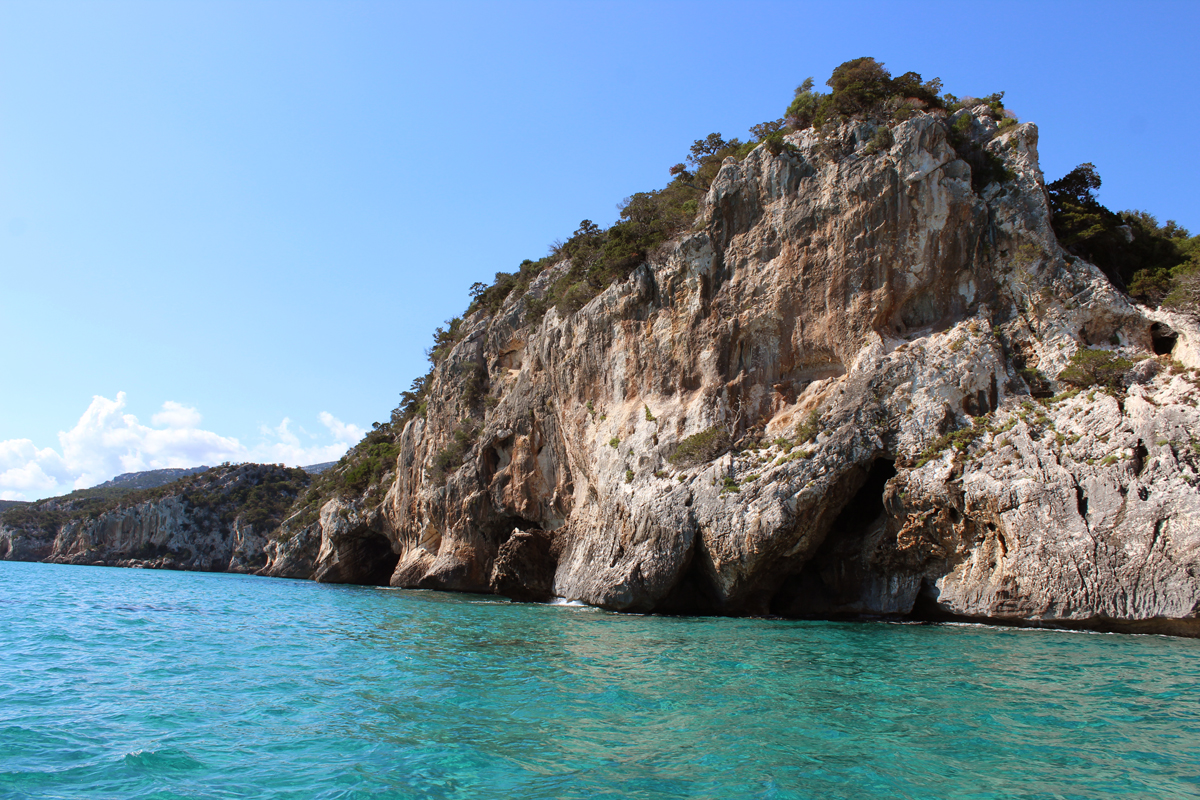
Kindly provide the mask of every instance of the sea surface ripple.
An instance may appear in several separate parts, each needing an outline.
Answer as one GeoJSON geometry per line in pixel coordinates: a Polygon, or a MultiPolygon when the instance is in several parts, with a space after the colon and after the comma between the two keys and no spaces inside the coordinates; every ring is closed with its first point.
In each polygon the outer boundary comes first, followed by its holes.
{"type": "Polygon", "coordinates": [[[980,627],[615,615],[580,606],[514,604],[487,597],[327,585],[250,577],[0,562],[0,798],[588,798],[1192,798],[1200,796],[1200,640],[980,627]]]}

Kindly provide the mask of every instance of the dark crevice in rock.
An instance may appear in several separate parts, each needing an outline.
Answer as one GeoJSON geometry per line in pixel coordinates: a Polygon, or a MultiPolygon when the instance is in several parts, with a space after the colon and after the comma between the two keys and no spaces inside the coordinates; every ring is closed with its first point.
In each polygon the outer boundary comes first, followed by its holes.
{"type": "Polygon", "coordinates": [[[479,525],[479,530],[486,540],[501,545],[508,541],[515,531],[520,530],[528,531],[543,528],[540,522],[517,515],[503,515],[488,520],[479,525]]]}
{"type": "Polygon", "coordinates": [[[926,578],[922,582],[907,618],[914,621],[935,622],[951,621],[955,616],[946,611],[938,602],[940,591],[935,583],[926,578]]]}
{"type": "Polygon", "coordinates": [[[954,614],[946,611],[937,604],[937,589],[928,583],[919,594],[909,619],[919,622],[939,623],[954,622],[980,624],[1012,628],[1031,628],[1070,631],[1091,631],[1111,633],[1149,634],[1192,637],[1200,637],[1200,618],[1171,618],[1159,617],[1131,620],[1099,616],[1077,619],[1025,619],[1014,616],[983,616],[954,614]]]}
{"type": "Polygon", "coordinates": [[[705,572],[704,563],[707,559],[699,557],[704,548],[701,536],[696,536],[689,558],[690,562],[682,574],[682,578],[654,608],[654,613],[683,615],[698,614],[719,614],[718,594],[709,575],[705,572]]]}
{"type": "Polygon", "coordinates": [[[383,534],[374,534],[363,541],[363,547],[373,552],[373,557],[365,558],[364,562],[365,568],[362,583],[369,585],[384,586],[388,585],[391,577],[399,561],[399,555],[393,551],[391,542],[383,534]]]}
{"type": "Polygon", "coordinates": [[[820,548],[798,573],[787,578],[771,600],[770,612],[781,616],[807,618],[845,618],[880,613],[880,591],[886,592],[889,576],[874,571],[867,557],[875,549],[870,542],[884,535],[887,516],[884,505],[884,492],[887,482],[897,474],[893,460],[880,457],[873,462],[861,487],[852,495],[834,520],[820,548]]]}
{"type": "Polygon", "coordinates": [[[1150,453],[1145,445],[1143,440],[1139,439],[1136,447],[1134,448],[1132,462],[1132,466],[1135,476],[1140,476],[1144,470],[1146,459],[1150,453]]]}
{"type": "Polygon", "coordinates": [[[339,546],[336,562],[321,568],[314,577],[319,582],[387,586],[400,558],[393,550],[391,541],[381,533],[366,531],[360,537],[343,541],[339,546]]]}
{"type": "Polygon", "coordinates": [[[1151,325],[1150,330],[1151,341],[1153,352],[1157,355],[1171,355],[1178,339],[1178,335],[1174,330],[1164,323],[1156,322],[1151,325]]]}
{"type": "Polygon", "coordinates": [[[492,592],[523,602],[545,602],[552,598],[554,576],[560,553],[555,534],[547,530],[514,530],[500,548],[493,564],[489,585],[492,592]]]}

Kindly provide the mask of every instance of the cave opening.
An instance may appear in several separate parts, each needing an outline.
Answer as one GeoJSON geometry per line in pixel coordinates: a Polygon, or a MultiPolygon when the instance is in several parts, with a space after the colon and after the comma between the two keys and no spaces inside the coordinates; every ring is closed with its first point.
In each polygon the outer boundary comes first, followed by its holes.
{"type": "Polygon", "coordinates": [[[782,616],[806,618],[834,618],[859,616],[866,611],[862,601],[872,578],[864,559],[867,549],[867,540],[882,534],[886,520],[884,493],[887,482],[897,474],[893,459],[879,457],[872,463],[861,485],[850,497],[832,523],[821,545],[798,573],[786,580],[771,601],[771,612],[782,616]]]}
{"type": "Polygon", "coordinates": [[[353,561],[361,566],[360,576],[352,582],[364,585],[387,586],[401,557],[393,551],[391,542],[385,535],[372,532],[358,541],[353,561]]]}
{"type": "Polygon", "coordinates": [[[958,618],[940,607],[938,603],[940,591],[936,585],[928,579],[924,579],[916,596],[911,610],[906,619],[916,622],[934,623],[950,621],[958,618]]]}
{"type": "Polygon", "coordinates": [[[1150,333],[1152,348],[1153,352],[1157,355],[1167,355],[1171,354],[1178,340],[1178,334],[1171,328],[1167,325],[1159,322],[1154,322],[1150,328],[1150,333]]]}
{"type": "Polygon", "coordinates": [[[887,481],[897,474],[893,460],[885,458],[877,458],[873,463],[862,486],[844,507],[832,524],[830,531],[831,535],[841,531],[843,535],[864,532],[870,525],[885,514],[883,496],[887,481]]]}

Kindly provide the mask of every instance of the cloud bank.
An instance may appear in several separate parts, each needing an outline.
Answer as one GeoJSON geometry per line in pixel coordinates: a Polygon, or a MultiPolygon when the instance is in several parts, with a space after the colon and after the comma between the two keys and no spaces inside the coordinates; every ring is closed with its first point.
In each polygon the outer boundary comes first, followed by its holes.
{"type": "Polygon", "coordinates": [[[319,418],[332,443],[316,444],[317,436],[298,428],[306,441],[292,429],[293,422],[285,417],[278,426],[261,428],[262,441],[250,448],[239,441],[201,428],[202,416],[197,410],[169,400],[151,419],[151,426],[144,425],[132,414],[123,413],[126,403],[124,391],[113,400],[97,395],[72,430],[59,432],[59,449],[36,447],[29,438],[0,441],[0,500],[30,500],[59,495],[77,489],[92,487],[124,472],[247,461],[301,466],[335,460],[366,433],[362,428],[341,421],[324,411],[319,418]]]}

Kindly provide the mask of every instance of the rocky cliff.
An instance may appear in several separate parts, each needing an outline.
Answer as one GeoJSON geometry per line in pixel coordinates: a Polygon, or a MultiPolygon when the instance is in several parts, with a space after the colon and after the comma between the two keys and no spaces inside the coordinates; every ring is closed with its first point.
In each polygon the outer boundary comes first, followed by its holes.
{"type": "Polygon", "coordinates": [[[866,119],[802,131],[724,162],[701,203],[695,224],[575,312],[546,306],[551,289],[572,264],[561,260],[496,306],[467,317],[427,382],[423,412],[376,432],[298,500],[281,526],[259,541],[228,522],[161,523],[186,513],[169,499],[61,529],[41,551],[9,530],[0,534],[0,556],[118,564],[138,547],[191,548],[192,557],[165,566],[251,569],[273,576],[503,594],[526,601],[561,596],[620,611],[977,620],[1200,635],[1200,414],[1200,332],[1193,320],[1134,305],[1093,266],[1062,251],[1053,234],[1033,124],[999,126],[986,105],[949,114],[933,110],[890,125],[866,119]]]}
{"type": "Polygon", "coordinates": [[[569,263],[557,264],[491,314],[480,311],[463,321],[461,338],[429,378],[427,413],[402,427],[394,465],[361,496],[328,499],[316,520],[270,544],[267,574],[504,594],[528,600],[560,596],[618,610],[832,617],[868,615],[977,619],[1197,634],[1200,597],[1200,496],[1197,492],[1197,329],[1191,321],[1135,306],[1090,265],[1063,252],[1052,231],[1033,124],[999,128],[983,106],[955,114],[921,113],[892,126],[884,145],[869,120],[791,134],[777,155],[764,146],[721,167],[693,228],[575,313],[531,313],[569,263]],[[965,155],[963,139],[1002,168],[985,186],[965,155]],[[1088,357],[1119,368],[1107,382],[1077,376],[1088,357]],[[1055,379],[1070,369],[1075,383],[1055,379]]]}
{"type": "Polygon", "coordinates": [[[278,530],[283,512],[295,502],[298,494],[309,482],[303,470],[267,465],[247,464],[206,469],[165,486],[119,492],[97,488],[34,504],[0,516],[0,559],[91,565],[207,571],[253,572],[266,566],[267,533],[278,530]]]}

